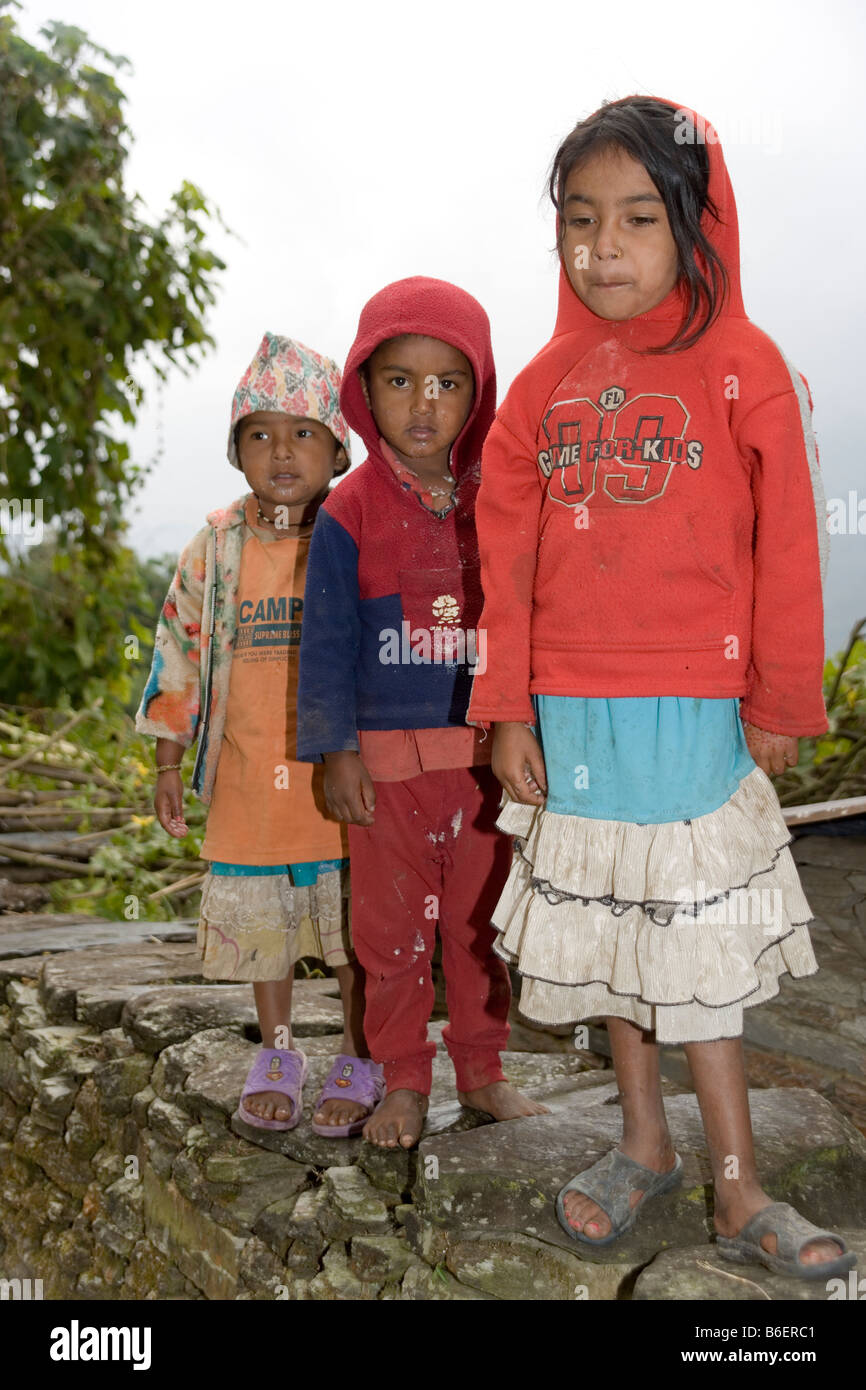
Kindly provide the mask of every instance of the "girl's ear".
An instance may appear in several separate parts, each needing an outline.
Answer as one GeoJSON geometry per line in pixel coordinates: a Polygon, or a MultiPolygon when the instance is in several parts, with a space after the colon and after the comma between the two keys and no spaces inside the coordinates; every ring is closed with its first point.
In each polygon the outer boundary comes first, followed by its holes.
{"type": "Polygon", "coordinates": [[[358,370],[358,375],[360,382],[363,395],[368,408],[372,409],[366,367],[366,362],[358,370]]]}
{"type": "Polygon", "coordinates": [[[348,470],[349,466],[349,460],[344,446],[340,444],[337,449],[335,456],[335,462],[334,477],[340,476],[348,470]]]}

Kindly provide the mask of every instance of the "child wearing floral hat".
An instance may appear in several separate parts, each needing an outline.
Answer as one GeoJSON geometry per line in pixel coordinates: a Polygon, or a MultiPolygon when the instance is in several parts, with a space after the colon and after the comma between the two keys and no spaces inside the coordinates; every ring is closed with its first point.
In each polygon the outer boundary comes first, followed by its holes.
{"type": "Polygon", "coordinates": [[[157,781],[154,804],[160,823],[175,838],[186,835],[180,765],[186,749],[198,741],[190,786],[210,808],[202,856],[211,863],[203,888],[198,937],[205,978],[252,982],[263,1043],[247,1078],[238,1108],[241,1119],[254,1128],[291,1130],[301,1119],[306,1056],[292,1045],[291,1016],[293,968],[300,957],[315,957],[335,969],[345,1012],[342,1047],[316,1105],[313,1129],[332,1138],[357,1133],[385,1090],[380,1068],[369,1059],[363,1032],[363,975],[352,950],[348,911],[348,864],[345,826],[328,815],[321,788],[322,770],[295,761],[298,661],[308,549],[315,517],[334,477],[349,467],[349,432],[339,406],[340,375],[335,363],[294,340],[266,333],[234,396],[228,443],[228,460],[244,474],[251,491],[226,508],[214,511],[184,551],[160,616],[151,671],[136,720],[137,730],[156,738],[157,781]]]}

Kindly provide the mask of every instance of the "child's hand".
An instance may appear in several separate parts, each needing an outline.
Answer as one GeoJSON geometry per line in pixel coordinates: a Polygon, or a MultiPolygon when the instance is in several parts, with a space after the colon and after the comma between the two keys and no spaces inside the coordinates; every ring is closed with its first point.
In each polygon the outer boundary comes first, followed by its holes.
{"type": "Polygon", "coordinates": [[[492,770],[510,797],[520,803],[537,805],[542,803],[547,793],[546,771],[542,752],[533,732],[525,724],[513,722],[495,724],[492,754],[492,770]]]}
{"type": "Polygon", "coordinates": [[[358,753],[353,751],[342,751],[324,754],[325,769],[324,792],[328,808],[335,817],[341,821],[366,827],[373,826],[376,800],[373,782],[358,753]]]}
{"type": "Polygon", "coordinates": [[[165,831],[176,838],[183,838],[189,832],[183,813],[183,785],[180,771],[174,770],[158,773],[154,798],[154,806],[158,820],[165,831]]]}
{"type": "Polygon", "coordinates": [[[798,742],[797,738],[769,732],[743,720],[744,733],[747,745],[756,764],[768,775],[779,775],[789,768],[796,766],[799,759],[798,742]]]}

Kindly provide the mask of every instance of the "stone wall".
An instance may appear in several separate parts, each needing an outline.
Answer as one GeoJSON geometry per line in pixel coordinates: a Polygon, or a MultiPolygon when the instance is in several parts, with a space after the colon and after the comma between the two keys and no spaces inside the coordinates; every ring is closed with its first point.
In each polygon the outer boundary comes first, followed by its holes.
{"type": "MultiPolygon", "coordinates": [[[[30,935],[33,948],[54,946],[55,954],[12,955],[0,967],[0,1277],[42,1278],[47,1299],[587,1299],[691,1297],[827,1297],[824,1285],[803,1285],[745,1267],[733,1276],[710,1245],[708,1164],[695,1097],[667,1082],[670,1123],[686,1169],[683,1189],[650,1207],[631,1236],[585,1263],[555,1222],[551,1198],[566,1179],[611,1148],[620,1133],[616,1087],[603,1057],[574,1051],[568,1038],[533,1040],[531,1029],[516,1028],[513,1044],[552,1046],[554,1052],[511,1051],[505,1064],[509,1077],[549,1105],[551,1115],[496,1125],[455,1103],[451,1066],[440,1047],[425,1139],[415,1153],[380,1151],[360,1141],[320,1140],[309,1130],[310,1111],[339,1039],[340,1009],[333,980],[297,981],[297,1041],[310,1057],[304,1122],[288,1134],[251,1130],[234,1116],[238,1095],[258,1042],[250,988],[201,982],[193,943],[149,938],[143,923],[123,941],[79,948],[58,932],[30,935]]],[[[814,1220],[842,1228],[866,1262],[866,1142],[849,1121],[813,1090],[768,1090],[752,1093],[759,1154],[770,1192],[797,1203],[814,1220]]]]}

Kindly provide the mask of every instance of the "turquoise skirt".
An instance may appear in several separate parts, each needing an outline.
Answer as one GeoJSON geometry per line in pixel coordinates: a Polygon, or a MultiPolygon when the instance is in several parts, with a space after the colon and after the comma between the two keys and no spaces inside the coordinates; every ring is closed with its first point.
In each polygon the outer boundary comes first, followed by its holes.
{"type": "Polygon", "coordinates": [[[737,700],[676,697],[588,698],[541,695],[533,697],[548,779],[547,812],[647,824],[687,819],[710,813],[724,804],[755,766],[745,741],[737,700]]]}

